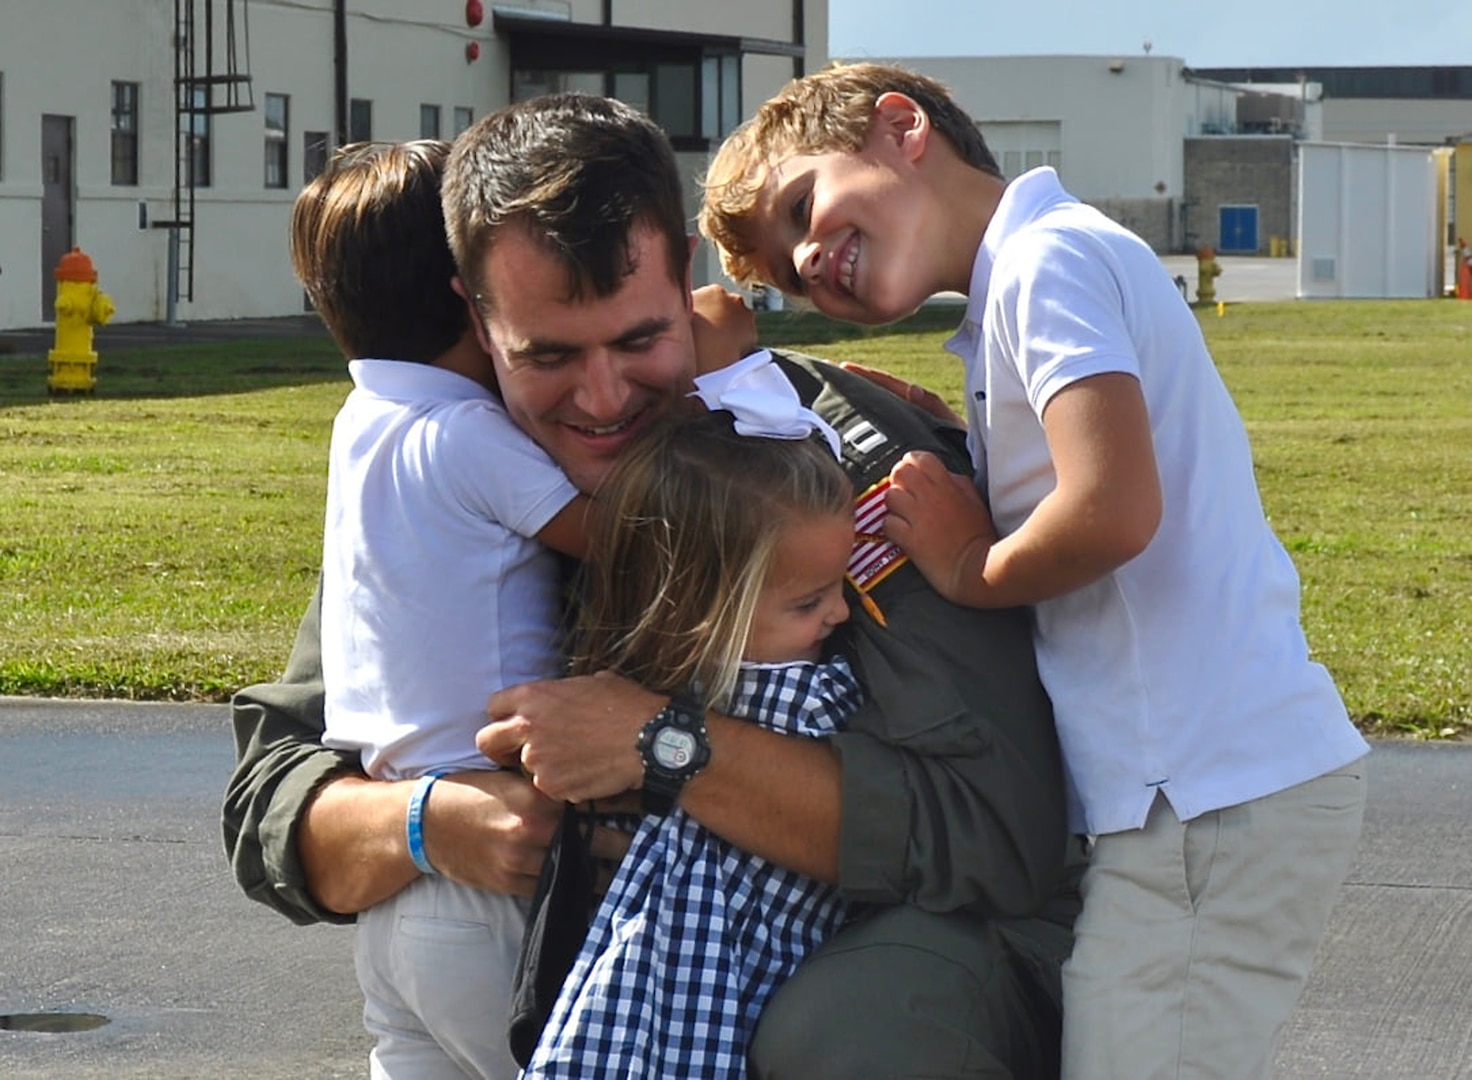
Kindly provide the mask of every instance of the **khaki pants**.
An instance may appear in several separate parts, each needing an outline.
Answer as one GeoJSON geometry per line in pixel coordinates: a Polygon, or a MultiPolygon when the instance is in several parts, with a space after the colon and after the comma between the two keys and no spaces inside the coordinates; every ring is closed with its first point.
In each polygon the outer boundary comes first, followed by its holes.
{"type": "Polygon", "coordinates": [[[1084,908],[1076,924],[1075,950],[1064,969],[1064,1080],[1255,1080],[1269,1075],[1275,1041],[1302,991],[1333,902],[1349,868],[1360,832],[1366,796],[1365,759],[1277,794],[1180,822],[1164,797],[1158,795],[1143,829],[1098,837],[1083,885],[1084,908]]]}
{"type": "Polygon", "coordinates": [[[466,1076],[492,1080],[515,1080],[519,1071],[508,1046],[508,1016],[512,982],[526,919],[527,900],[485,892],[436,876],[427,876],[359,916],[356,945],[356,970],[365,995],[364,1024],[378,1040],[369,1060],[372,1080],[465,1080],[466,1076]]]}

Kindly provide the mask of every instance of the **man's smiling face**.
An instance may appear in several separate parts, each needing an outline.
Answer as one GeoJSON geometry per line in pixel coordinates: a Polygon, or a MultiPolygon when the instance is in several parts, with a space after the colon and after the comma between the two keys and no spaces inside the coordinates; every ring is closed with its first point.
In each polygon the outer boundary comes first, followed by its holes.
{"type": "Polygon", "coordinates": [[[482,278],[488,296],[479,304],[478,333],[494,361],[500,393],[513,420],[552,456],[582,491],[593,492],[626,446],[689,390],[695,368],[688,278],[678,283],[671,274],[664,240],[654,229],[636,225],[629,239],[635,268],[612,296],[569,298],[566,269],[531,234],[515,226],[504,229],[486,256],[482,278]]]}

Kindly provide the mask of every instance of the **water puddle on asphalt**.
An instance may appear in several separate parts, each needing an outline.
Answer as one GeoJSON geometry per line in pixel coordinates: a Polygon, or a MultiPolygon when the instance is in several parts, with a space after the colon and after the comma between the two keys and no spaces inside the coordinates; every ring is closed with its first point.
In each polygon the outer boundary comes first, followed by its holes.
{"type": "Polygon", "coordinates": [[[43,1012],[34,1013],[0,1014],[0,1030],[59,1034],[92,1030],[110,1023],[109,1018],[98,1014],[87,1013],[43,1012]]]}

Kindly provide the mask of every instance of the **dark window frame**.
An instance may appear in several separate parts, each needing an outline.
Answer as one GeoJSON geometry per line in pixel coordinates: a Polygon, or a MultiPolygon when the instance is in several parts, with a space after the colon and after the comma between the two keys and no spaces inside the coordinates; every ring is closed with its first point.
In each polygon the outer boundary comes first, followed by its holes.
{"type": "Polygon", "coordinates": [[[135,187],[139,185],[139,123],[141,88],[138,82],[115,80],[111,82],[111,118],[110,141],[111,185],[135,187]]]}
{"type": "Polygon", "coordinates": [[[373,138],[373,99],[351,98],[349,104],[349,143],[371,142],[373,138]]]}
{"type": "Polygon", "coordinates": [[[195,86],[191,92],[191,108],[187,138],[186,175],[189,188],[208,188],[212,186],[212,136],[213,132],[212,115],[207,111],[210,100],[210,92],[208,86],[195,86]]]}
{"type": "Polygon", "coordinates": [[[263,111],[264,125],[264,188],[280,190],[289,188],[290,95],[269,92],[264,95],[263,111]],[[280,117],[275,116],[273,106],[279,103],[280,117]]]}
{"type": "Polygon", "coordinates": [[[303,184],[309,183],[324,171],[330,155],[331,140],[328,131],[303,131],[302,180],[303,184]]]}

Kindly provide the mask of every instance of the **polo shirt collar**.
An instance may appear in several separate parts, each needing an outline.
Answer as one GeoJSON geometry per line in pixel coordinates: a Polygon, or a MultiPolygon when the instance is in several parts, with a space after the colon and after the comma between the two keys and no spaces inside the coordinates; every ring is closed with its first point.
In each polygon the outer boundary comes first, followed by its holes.
{"type": "Polygon", "coordinates": [[[1045,166],[1028,171],[1008,184],[986,229],[975,261],[968,291],[966,318],[977,326],[981,326],[992,271],[997,255],[1007,239],[1055,204],[1074,201],[1061,185],[1053,168],[1045,166]]]}
{"type": "Polygon", "coordinates": [[[418,362],[375,359],[356,359],[349,362],[348,369],[356,387],[375,396],[391,400],[473,400],[494,398],[492,392],[473,380],[453,371],[418,362]]]}

